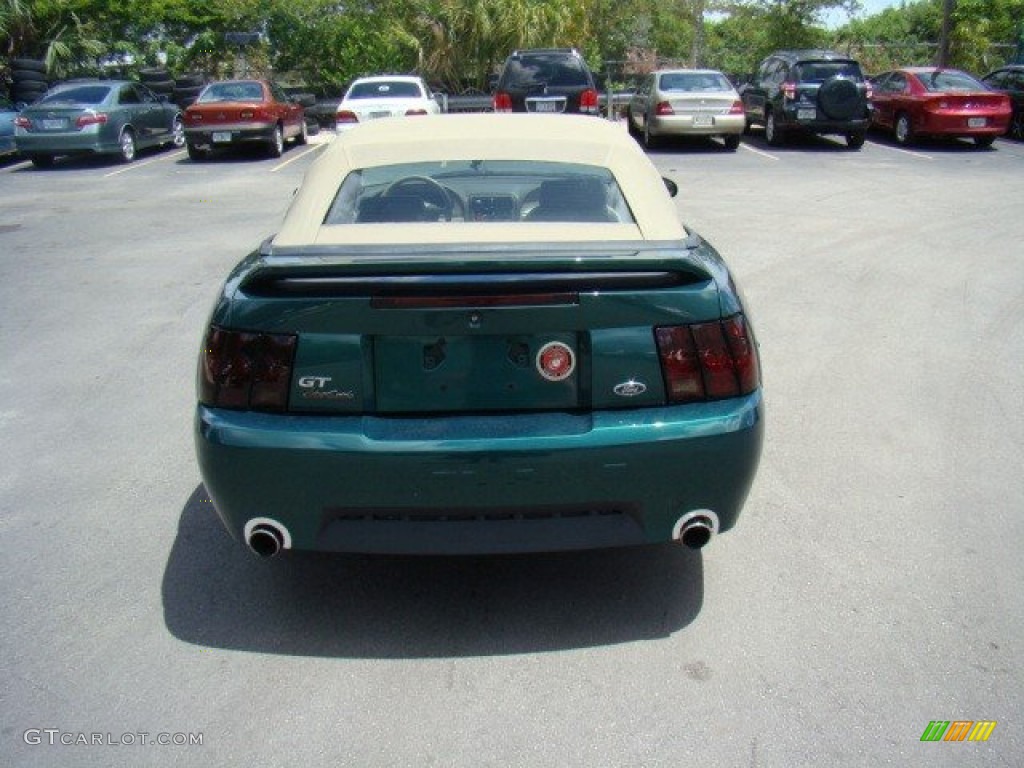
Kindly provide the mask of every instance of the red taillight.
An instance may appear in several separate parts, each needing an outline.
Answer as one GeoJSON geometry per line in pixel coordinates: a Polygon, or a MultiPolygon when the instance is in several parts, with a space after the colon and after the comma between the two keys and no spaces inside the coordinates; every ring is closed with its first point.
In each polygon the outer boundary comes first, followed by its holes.
{"type": "Polygon", "coordinates": [[[661,364],[666,386],[666,394],[670,402],[687,402],[705,399],[705,392],[698,357],[689,327],[685,326],[655,328],[661,364]]]}
{"type": "Polygon", "coordinates": [[[784,98],[792,100],[796,98],[796,86],[794,83],[786,82],[782,84],[782,89],[784,98]]]}
{"type": "Polygon", "coordinates": [[[200,403],[222,408],[281,411],[287,407],[292,368],[297,340],[295,335],[240,332],[211,327],[200,359],[198,388],[200,403]]]}
{"type": "Polygon", "coordinates": [[[760,386],[760,376],[759,363],[754,340],[747,327],[745,320],[742,315],[736,315],[721,322],[739,384],[740,394],[749,394],[760,386]]]}
{"type": "Polygon", "coordinates": [[[669,116],[675,114],[673,109],[670,103],[666,101],[660,101],[655,108],[655,114],[661,116],[669,116]]]}
{"type": "Polygon", "coordinates": [[[275,122],[276,116],[272,110],[266,108],[258,107],[257,108],[241,110],[239,114],[240,119],[245,120],[252,120],[258,122],[275,122]]]}
{"type": "Polygon", "coordinates": [[[735,100],[731,106],[728,114],[734,115],[743,114],[744,112],[743,104],[741,100],[735,100]]]}
{"type": "Polygon", "coordinates": [[[680,326],[662,327],[654,329],[669,402],[691,402],[727,398],[750,394],[760,385],[760,375],[756,351],[742,315],[736,315],[723,321],[680,326]]]}
{"type": "Polygon", "coordinates": [[[580,111],[589,114],[597,114],[599,106],[599,99],[598,92],[593,89],[585,89],[580,96],[580,111]]]}
{"type": "Polygon", "coordinates": [[[508,92],[498,92],[494,93],[493,102],[493,108],[495,112],[511,112],[513,107],[511,95],[508,92]]]}
{"type": "Polygon", "coordinates": [[[355,123],[359,123],[358,117],[355,113],[349,110],[339,110],[336,115],[336,123],[342,124],[355,123]]]}
{"type": "Polygon", "coordinates": [[[426,115],[429,113],[424,109],[420,108],[418,109],[408,109],[405,113],[406,116],[426,115]]]}
{"type": "Polygon", "coordinates": [[[22,116],[15,117],[14,124],[15,126],[20,128],[27,129],[31,128],[32,124],[30,119],[26,117],[22,116]]]}
{"type": "Polygon", "coordinates": [[[75,122],[76,128],[84,128],[90,125],[99,124],[105,124],[108,120],[108,115],[104,113],[86,113],[79,116],[75,122]]]}

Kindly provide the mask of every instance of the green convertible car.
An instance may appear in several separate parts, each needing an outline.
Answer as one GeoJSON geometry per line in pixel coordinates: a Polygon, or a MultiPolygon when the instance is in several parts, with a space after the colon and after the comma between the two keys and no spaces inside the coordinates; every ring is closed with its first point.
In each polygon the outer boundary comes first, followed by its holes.
{"type": "Polygon", "coordinates": [[[372,553],[469,554],[587,549],[675,541],[696,548],[735,524],[757,470],[763,435],[763,403],[758,353],[750,319],[724,262],[712,247],[679,223],[672,189],[622,128],[590,117],[478,114],[375,121],[339,136],[310,169],[277,234],[234,268],[217,299],[200,353],[195,434],[201,475],[218,513],[229,532],[263,557],[288,549],[372,553]]]}

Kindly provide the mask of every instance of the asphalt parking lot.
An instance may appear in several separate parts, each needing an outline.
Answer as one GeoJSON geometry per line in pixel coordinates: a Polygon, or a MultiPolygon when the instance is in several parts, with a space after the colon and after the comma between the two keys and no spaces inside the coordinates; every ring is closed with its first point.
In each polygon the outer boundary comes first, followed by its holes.
{"type": "Polygon", "coordinates": [[[679,215],[723,252],[745,293],[759,336],[766,389],[767,433],[760,473],[738,526],[698,554],[669,548],[526,557],[435,559],[314,556],[258,561],[224,533],[201,487],[191,439],[195,360],[208,312],[221,281],[237,260],[275,231],[303,174],[331,134],[274,160],[242,155],[196,165],[182,151],[144,152],[132,166],[96,160],[63,162],[44,172],[14,161],[0,166],[0,527],[6,539],[0,598],[0,706],[5,712],[0,763],[13,766],[323,765],[342,766],[1018,766],[1024,763],[1024,408],[1024,144],[1000,139],[992,150],[935,142],[905,150],[874,134],[859,153],[825,138],[772,149],[755,133],[733,154],[711,144],[679,142],[650,155],[679,186],[679,215]],[[930,721],[995,721],[986,742],[921,742],[930,721]]]}

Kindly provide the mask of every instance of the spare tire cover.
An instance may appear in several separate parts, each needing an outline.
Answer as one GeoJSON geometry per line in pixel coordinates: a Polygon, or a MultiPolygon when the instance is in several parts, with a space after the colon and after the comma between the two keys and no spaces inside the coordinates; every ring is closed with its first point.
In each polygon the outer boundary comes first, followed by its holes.
{"type": "Polygon", "coordinates": [[[818,93],[818,103],[823,112],[829,117],[836,120],[846,120],[862,115],[864,110],[864,99],[859,92],[857,85],[854,81],[839,77],[833,77],[823,83],[820,87],[818,93]]]}

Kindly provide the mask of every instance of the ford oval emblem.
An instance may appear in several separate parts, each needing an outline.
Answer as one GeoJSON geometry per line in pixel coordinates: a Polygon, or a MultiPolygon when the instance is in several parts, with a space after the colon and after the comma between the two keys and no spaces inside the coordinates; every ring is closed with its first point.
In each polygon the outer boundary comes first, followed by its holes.
{"type": "Polygon", "coordinates": [[[632,397],[640,395],[647,391],[647,387],[643,382],[632,380],[618,384],[613,387],[613,392],[617,395],[623,397],[632,397]]]}

